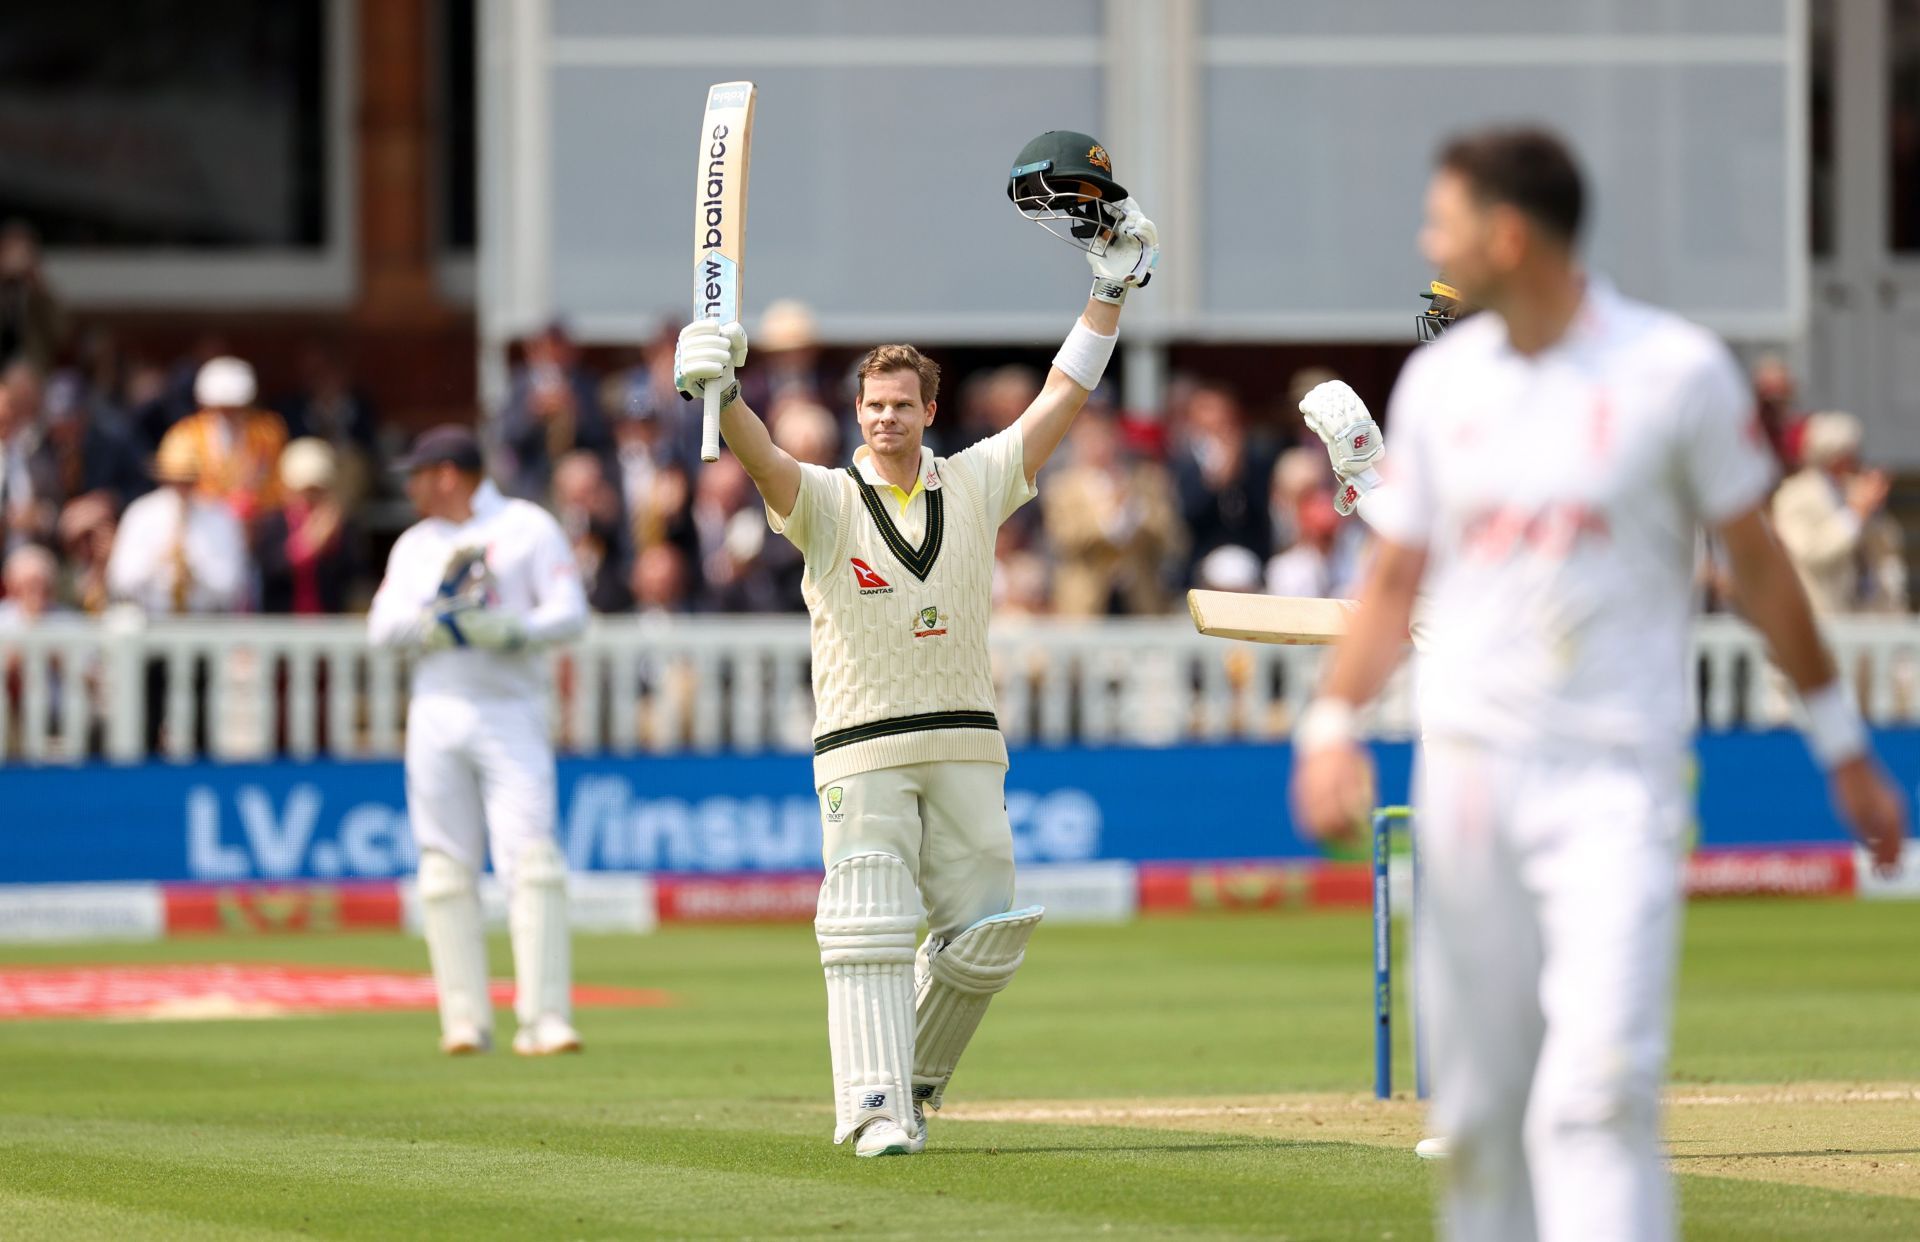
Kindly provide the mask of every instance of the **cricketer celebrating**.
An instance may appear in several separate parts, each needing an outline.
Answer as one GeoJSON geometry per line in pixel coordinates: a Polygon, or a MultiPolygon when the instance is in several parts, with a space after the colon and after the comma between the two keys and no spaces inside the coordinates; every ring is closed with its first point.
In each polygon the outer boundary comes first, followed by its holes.
{"type": "Polygon", "coordinates": [[[1676,316],[1627,300],[1581,270],[1575,255],[1585,192],[1570,153],[1551,134],[1498,129],[1457,139],[1443,150],[1427,196],[1422,248],[1469,304],[1483,309],[1407,362],[1388,407],[1396,445],[1366,514],[1383,541],[1321,694],[1297,730],[1294,795],[1303,824],[1324,837],[1353,832],[1371,803],[1372,777],[1355,718],[1399,661],[1416,592],[1426,587],[1419,706],[1423,736],[1416,783],[1423,851],[1421,985],[1431,1019],[1435,1127],[1454,1144],[1442,1217],[1455,1239],[1667,1242],[1677,1225],[1657,1130],[1680,914],[1687,761],[1690,595],[1698,526],[1712,527],[1729,554],[1743,610],[1804,699],[1811,751],[1827,772],[1838,809],[1883,866],[1898,861],[1906,815],[1816,629],[1799,581],[1763,517],[1773,470],[1744,382],[1722,343],[1676,316]]]}
{"type": "Polygon", "coordinates": [[[571,1022],[570,950],[564,861],[555,841],[556,795],[542,646],[575,638],[587,626],[587,604],[570,546],[556,520],[537,505],[504,497],[484,475],[479,443],[466,427],[444,426],[423,433],[404,462],[409,497],[423,518],[397,540],[369,615],[372,643],[416,650],[405,752],[408,815],[419,856],[418,888],[440,1013],[443,1051],[453,1055],[485,1052],[491,1045],[492,1011],[478,878],[490,854],[507,897],[516,980],[514,1052],[529,1056],[578,1051],[582,1043],[571,1022]]]}
{"type": "Polygon", "coordinates": [[[926,1145],[925,1108],[939,1109],[945,1089],[992,996],[1009,984],[1042,910],[1012,910],[1014,868],[1004,793],[1007,752],[997,724],[987,641],[996,528],[1036,494],[1034,479],[1097,384],[1114,349],[1121,306],[1132,286],[1146,284],[1157,256],[1156,229],[1113,177],[1107,151],[1085,134],[1054,131],[1030,143],[1017,159],[1008,192],[1023,213],[1085,249],[1095,275],[1091,298],[1055,358],[1044,389],[1015,425],[952,457],[937,458],[922,442],[937,410],[938,368],[910,345],[885,345],[868,352],[858,368],[857,420],[865,443],[843,471],[799,463],[773,443],[758,417],[739,398],[733,373],[747,358],[741,326],[699,319],[680,333],[676,371],[681,392],[699,398],[710,384],[726,385],[721,431],[765,499],[770,524],[804,554],[816,715],[814,778],[821,804],[826,871],[815,926],[826,980],[838,1144],[853,1136],[859,1157],[918,1153],[926,1145]],[[930,930],[916,955],[913,941],[923,910],[930,930]]]}

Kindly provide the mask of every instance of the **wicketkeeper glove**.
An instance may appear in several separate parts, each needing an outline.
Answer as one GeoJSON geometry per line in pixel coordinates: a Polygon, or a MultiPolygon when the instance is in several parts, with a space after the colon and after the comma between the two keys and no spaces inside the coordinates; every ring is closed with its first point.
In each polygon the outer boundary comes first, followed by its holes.
{"type": "MultiPolygon", "coordinates": [[[[733,370],[744,364],[749,349],[745,329],[737,322],[722,324],[712,319],[695,319],[682,329],[677,340],[675,354],[675,386],[686,399],[702,399],[708,384],[717,381],[727,385],[734,384],[733,370]]],[[[730,404],[733,398],[730,394],[722,405],[730,404]]]]}
{"type": "Polygon", "coordinates": [[[1117,204],[1121,217],[1102,253],[1086,252],[1095,277],[1091,295],[1094,299],[1116,304],[1123,303],[1130,288],[1148,284],[1159,256],[1157,226],[1143,213],[1134,199],[1128,197],[1117,204]]]}
{"type": "Polygon", "coordinates": [[[526,644],[525,628],[519,617],[507,612],[482,606],[469,601],[450,600],[430,605],[426,611],[423,645],[429,652],[460,648],[514,652],[526,644]]]}

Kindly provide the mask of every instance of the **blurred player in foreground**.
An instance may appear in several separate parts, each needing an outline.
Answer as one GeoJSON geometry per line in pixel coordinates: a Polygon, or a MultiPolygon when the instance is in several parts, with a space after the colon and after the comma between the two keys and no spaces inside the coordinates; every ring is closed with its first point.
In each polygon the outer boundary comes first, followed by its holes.
{"type": "Polygon", "coordinates": [[[514,1052],[534,1056],[579,1050],[582,1043],[571,1022],[570,948],[564,860],[555,842],[555,769],[547,723],[547,678],[539,647],[575,638],[587,624],[587,605],[569,544],[556,520],[536,504],[505,498],[483,474],[480,446],[469,429],[445,425],[422,434],[404,463],[409,497],[423,518],[397,540],[368,618],[372,643],[418,650],[408,714],[405,762],[409,821],[420,853],[418,888],[441,1016],[443,1050],[450,1054],[478,1053],[491,1047],[492,1011],[478,878],[490,854],[507,897],[516,979],[514,1052]]]}
{"type": "Polygon", "coordinates": [[[1032,219],[1061,221],[1094,269],[1093,294],[1056,357],[1042,393],[1013,426],[947,459],[922,446],[937,409],[938,368],[910,345],[881,345],[861,362],[856,415],[865,444],[844,471],[799,462],[778,447],[738,394],[733,372],[747,357],[741,326],[695,320],[680,335],[677,367],[681,391],[698,398],[709,384],[726,385],[721,431],[766,500],[770,525],[803,553],[817,712],[814,779],[820,799],[826,868],[815,924],[827,986],[838,1143],[854,1136],[859,1157],[918,1153],[926,1145],[925,1108],[939,1108],[944,1090],[991,997],[1009,983],[1042,910],[1013,910],[1013,852],[1003,793],[1008,756],[997,722],[987,643],[995,531],[1036,492],[1033,481],[1098,383],[1114,349],[1121,306],[1131,287],[1146,283],[1157,254],[1156,230],[1113,178],[1107,152],[1086,135],[1054,131],[1030,144],[1016,162],[1009,193],[1032,219]],[[916,956],[913,942],[923,904],[930,931],[916,956]]]}
{"type": "Polygon", "coordinates": [[[1526,130],[1480,132],[1447,145],[1429,189],[1422,249],[1479,314],[1409,360],[1391,399],[1395,449],[1367,515],[1383,541],[1322,693],[1297,730],[1294,794],[1303,824],[1323,837],[1352,833],[1371,807],[1374,782],[1355,719],[1399,661],[1416,592],[1427,594],[1420,674],[1421,755],[1416,790],[1423,836],[1423,996],[1430,998],[1436,1127],[1454,1143],[1444,1214],[1450,1236],[1482,1242],[1538,1238],[1658,1242],[1675,1237],[1675,1208],[1659,1145],[1658,1093],[1667,1057],[1686,811],[1690,598],[1697,526],[1711,526],[1727,548],[1743,609],[1807,704],[1809,746],[1828,773],[1837,807],[1883,866],[1898,861],[1906,812],[1872,755],[1864,726],[1821,641],[1797,577],[1762,516],[1773,468],[1739,372],[1721,342],[1675,316],[1627,300],[1582,270],[1575,256],[1585,193],[1572,157],[1554,136],[1526,130]]]}

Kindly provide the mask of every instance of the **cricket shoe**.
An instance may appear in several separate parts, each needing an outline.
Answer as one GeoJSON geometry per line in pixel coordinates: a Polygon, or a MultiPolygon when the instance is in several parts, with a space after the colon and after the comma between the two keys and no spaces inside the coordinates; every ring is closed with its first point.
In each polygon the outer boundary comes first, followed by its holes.
{"type": "Polygon", "coordinates": [[[919,1154],[925,1147],[925,1131],[912,1132],[891,1118],[877,1117],[863,1126],[857,1137],[855,1155],[862,1158],[886,1156],[919,1154]]]}
{"type": "Polygon", "coordinates": [[[482,1054],[491,1050],[491,1032],[469,1025],[460,1024],[450,1027],[444,1032],[440,1042],[440,1050],[448,1056],[465,1056],[482,1054]]]}
{"type": "Polygon", "coordinates": [[[1419,1141],[1414,1150],[1417,1157],[1427,1160],[1442,1160],[1450,1158],[1452,1154],[1451,1140],[1445,1136],[1430,1136],[1419,1141]]]}
{"type": "Polygon", "coordinates": [[[580,1036],[573,1026],[564,1019],[549,1014],[519,1028],[513,1040],[513,1051],[520,1056],[544,1056],[581,1052],[583,1047],[580,1036]]]}

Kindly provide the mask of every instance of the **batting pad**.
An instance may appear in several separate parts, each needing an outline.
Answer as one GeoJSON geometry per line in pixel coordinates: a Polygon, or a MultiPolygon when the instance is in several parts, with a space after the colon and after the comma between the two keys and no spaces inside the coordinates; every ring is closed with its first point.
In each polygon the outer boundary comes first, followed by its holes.
{"type": "Polygon", "coordinates": [[[914,1041],[914,940],[921,913],[914,878],[904,862],[890,853],[855,854],[832,865],[822,885],[815,924],[827,989],[829,1037],[835,1086],[836,1124],[834,1143],[842,1143],[870,1119],[882,1116],[910,1126],[911,1102],[909,1085],[914,1041]]]}
{"type": "Polygon", "coordinates": [[[443,1035],[463,1026],[484,1034],[492,1030],[492,1012],[489,998],[485,939],[475,871],[439,850],[427,850],[422,852],[417,876],[421,913],[435,983],[443,1035]]]}
{"type": "Polygon", "coordinates": [[[509,929],[516,969],[515,1009],[518,1020],[524,1027],[547,1015],[571,1022],[570,934],[567,905],[565,864],[555,843],[548,838],[526,847],[517,862],[513,890],[509,898],[509,929]]]}
{"type": "Polygon", "coordinates": [[[1027,942],[1044,915],[1043,907],[1034,906],[990,917],[973,924],[943,946],[930,936],[922,948],[916,972],[916,1038],[913,1072],[914,1097],[937,1110],[960,1057],[974,1035],[993,996],[1005,988],[1022,963],[1027,942]]]}

